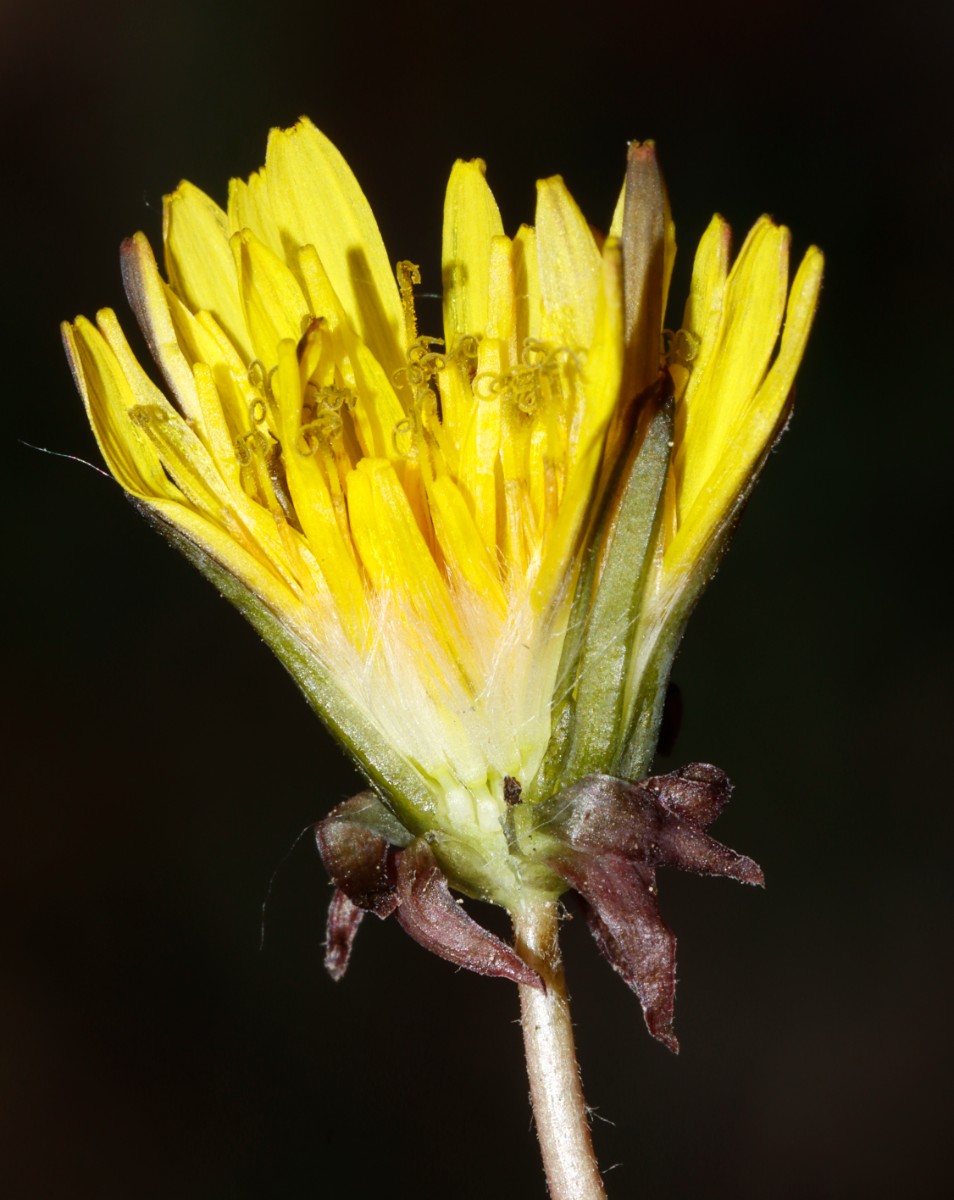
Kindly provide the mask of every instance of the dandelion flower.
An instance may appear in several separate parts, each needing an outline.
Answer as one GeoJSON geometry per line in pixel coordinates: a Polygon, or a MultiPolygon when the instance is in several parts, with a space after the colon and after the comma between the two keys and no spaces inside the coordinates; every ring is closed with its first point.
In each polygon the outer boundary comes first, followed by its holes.
{"type": "Polygon", "coordinates": [[[759,870],[703,833],[729,794],[724,776],[705,766],[647,781],[672,657],[693,603],[712,573],[743,502],[784,422],[821,284],[821,253],[810,248],[789,287],[789,232],[763,217],[731,261],[729,225],[715,216],[697,248],[689,296],[678,330],[662,328],[676,239],[652,143],[631,146],[625,183],[607,237],[596,235],[559,176],[538,182],[535,223],[507,236],[481,161],[455,163],[447,186],[442,245],[443,330],[418,327],[416,265],[389,260],[369,204],[340,153],[307,119],[270,135],[264,169],[230,186],[226,209],[186,182],[164,201],[164,279],[145,237],[136,233],[121,249],[126,292],[164,383],[158,388],[137,361],[112,310],[63,326],[65,347],[108,468],[141,510],[218,585],[263,634],[373,786],[318,827],[319,846],[337,884],[328,954],[340,975],[362,911],[396,912],[411,934],[454,961],[534,987],[559,971],[530,937],[515,950],[479,930],[450,899],[446,886],[505,906],[519,922],[573,885],[583,896],[602,950],[639,994],[653,1033],[670,1043],[674,945],[655,907],[655,865],[675,865],[758,882],[759,870]]]}

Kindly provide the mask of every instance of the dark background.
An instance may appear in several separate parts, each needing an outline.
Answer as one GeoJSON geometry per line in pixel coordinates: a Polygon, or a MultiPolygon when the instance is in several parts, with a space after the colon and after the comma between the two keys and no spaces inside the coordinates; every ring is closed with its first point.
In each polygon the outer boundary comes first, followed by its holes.
{"type": "Polygon", "coordinates": [[[534,178],[560,171],[594,223],[609,222],[629,137],[657,138],[682,245],[673,294],[682,302],[693,244],[716,208],[742,233],[762,210],[792,226],[796,252],[815,240],[828,254],[827,286],[801,378],[795,419],[747,513],[733,550],[695,619],[675,672],[685,700],[684,731],[666,768],[702,758],[726,767],[738,789],[716,832],[766,867],[767,892],[672,874],[662,877],[663,910],[680,935],[679,1058],[649,1040],[636,1001],[598,957],[578,919],[565,936],[584,1077],[598,1151],[613,1197],[935,1197],[950,1165],[951,651],[948,563],[951,549],[951,22],[946,4],[905,3],[890,19],[870,4],[559,4],[364,6],[286,2],[67,5],[40,0],[0,8],[4,197],[4,553],[8,574],[5,831],[0,846],[4,923],[0,1009],[5,1194],[12,1196],[227,1200],[329,1196],[544,1197],[528,1108],[513,987],[456,973],[409,942],[394,924],[366,923],[348,979],[333,986],[319,963],[328,886],[309,840],[295,837],[358,783],[265,647],[210,587],[145,527],[115,485],[83,466],[24,446],[97,459],[58,344],[57,321],[108,304],[126,314],[116,260],[119,240],[139,227],[158,240],[161,196],[185,175],[223,200],[227,178],[260,165],[268,127],[307,112],[346,154],[377,211],[392,258],[415,258],[436,283],[443,183],[454,156],[484,155],[509,229],[532,216],[534,178]]]}

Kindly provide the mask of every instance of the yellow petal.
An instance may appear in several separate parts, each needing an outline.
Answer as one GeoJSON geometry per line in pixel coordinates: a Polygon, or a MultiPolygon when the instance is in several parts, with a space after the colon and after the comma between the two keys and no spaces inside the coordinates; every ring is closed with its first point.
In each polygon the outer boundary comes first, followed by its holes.
{"type": "Polygon", "coordinates": [[[438,377],[438,384],[441,403],[442,421],[449,440],[454,449],[454,464],[452,468],[456,474],[459,470],[459,455],[471,417],[471,410],[475,403],[472,392],[469,368],[470,361],[457,358],[448,358],[438,377]]]}
{"type": "Polygon", "coordinates": [[[349,324],[346,312],[313,245],[307,245],[300,248],[298,256],[298,272],[302,281],[312,314],[324,321],[329,332],[335,334],[340,332],[342,336],[349,324]]]}
{"type": "Polygon", "coordinates": [[[355,337],[349,349],[350,376],[358,398],[354,413],[359,422],[364,422],[368,437],[365,454],[386,456],[393,461],[401,457],[395,439],[396,426],[404,419],[404,411],[382,365],[368,347],[355,337]]]}
{"type": "Polygon", "coordinates": [[[583,402],[574,414],[569,449],[570,464],[588,454],[601,443],[618,397],[623,347],[620,340],[623,287],[621,245],[614,239],[607,239],[602,258],[600,284],[595,314],[593,339],[584,367],[585,385],[581,392],[583,402]]]}
{"type": "Polygon", "coordinates": [[[288,249],[283,243],[270,200],[266,171],[262,169],[252,174],[247,182],[240,179],[232,179],[229,184],[228,209],[228,225],[230,236],[247,228],[274,254],[294,270],[295,264],[289,260],[288,249]]]}
{"type": "Polygon", "coordinates": [[[510,354],[504,368],[515,366],[520,348],[515,342],[516,314],[513,243],[506,236],[500,235],[492,238],[485,248],[485,259],[487,263],[488,284],[486,320],[486,336],[509,344],[510,354]]]}
{"type": "Polygon", "coordinates": [[[272,130],[267,149],[266,170],[272,210],[281,235],[298,245],[313,245],[335,290],[360,337],[384,366],[389,375],[403,364],[403,312],[395,278],[370,206],[342,155],[305,117],[289,130],[272,130]]]}
{"type": "MultiPolygon", "coordinates": [[[[275,520],[276,499],[274,489],[282,483],[269,476],[267,465],[257,461],[252,472],[262,478],[261,504],[246,493],[244,471],[238,459],[238,449],[243,449],[246,469],[249,456],[248,445],[261,445],[263,420],[253,419],[262,407],[261,393],[250,383],[247,371],[237,358],[230,342],[207,314],[194,319],[171,292],[167,292],[167,299],[183,352],[191,363],[198,410],[189,423],[226,487],[220,494],[223,504],[266,556],[282,561],[288,552],[275,520]]],[[[142,404],[167,404],[159,392],[144,393],[136,378],[146,379],[125,342],[119,345],[119,331],[103,328],[142,404]]]]}
{"type": "Polygon", "coordinates": [[[449,652],[453,662],[458,650],[453,609],[444,579],[439,572],[392,464],[383,459],[363,458],[348,476],[347,497],[354,541],[362,561],[375,587],[383,592],[392,594],[408,617],[415,616],[449,652]]]}
{"type": "Polygon", "coordinates": [[[513,241],[513,262],[515,305],[515,322],[514,337],[518,349],[524,345],[527,339],[538,340],[543,336],[541,325],[542,305],[536,231],[532,226],[522,225],[513,241]]]}
{"type": "Polygon", "coordinates": [[[234,478],[237,487],[237,463],[235,455],[235,440],[249,430],[248,407],[253,398],[248,382],[247,370],[238,358],[230,341],[209,314],[204,314],[205,320],[192,314],[171,290],[167,289],[165,298],[180,347],[187,362],[192,364],[197,403],[194,427],[214,457],[224,478],[234,478]],[[202,383],[198,380],[199,367],[204,369],[202,383]]]}
{"type": "Polygon", "coordinates": [[[139,406],[130,414],[133,421],[152,441],[166,470],[194,508],[222,527],[231,531],[233,537],[240,537],[231,510],[231,493],[204,447],[182,418],[169,407],[160,405],[139,406]]]}
{"type": "Polygon", "coordinates": [[[312,313],[326,322],[327,336],[331,336],[335,361],[346,385],[354,391],[356,400],[352,413],[363,453],[373,457],[385,457],[395,460],[399,457],[395,444],[394,431],[406,414],[383,367],[371,351],[355,333],[345,316],[338,297],[313,246],[304,246],[299,254],[299,265],[312,313]]]}
{"type": "MultiPolygon", "coordinates": [[[[250,500],[234,483],[234,472],[220,470],[216,459],[190,426],[146,376],[133,355],[113,313],[106,309],[98,315],[99,331],[111,351],[135,402],[127,411],[128,438],[142,430],[155,447],[164,470],[193,506],[230,533],[238,541],[267,562],[280,563],[285,557],[271,512],[250,500]]],[[[200,413],[211,410],[219,403],[211,373],[199,363],[193,385],[201,389],[201,400],[196,400],[200,413]]],[[[219,444],[224,458],[229,453],[219,444]]]]}
{"type": "Polygon", "coordinates": [[[461,447],[459,471],[459,480],[482,538],[488,546],[495,545],[497,538],[497,460],[501,445],[501,404],[498,396],[478,394],[471,407],[471,414],[461,447]]]}
{"type": "Polygon", "coordinates": [[[748,420],[751,413],[764,409],[770,412],[780,413],[792,388],[796,372],[804,353],[819,298],[824,266],[824,256],[818,248],[813,246],[806,253],[799,267],[791,288],[779,352],[754,400],[740,416],[742,422],[748,420]]]}
{"type": "Polygon", "coordinates": [[[245,324],[240,303],[233,256],[229,246],[229,225],[227,215],[202,191],[188,182],[182,182],[172,194],[163,199],[163,235],[166,269],[171,286],[193,312],[204,310],[211,312],[249,361],[245,324]]]}
{"type": "Polygon", "coordinates": [[[281,563],[281,553],[273,538],[264,538],[268,550],[261,552],[248,528],[229,511],[229,492],[201,444],[137,365],[131,380],[125,375],[132,359],[113,312],[105,309],[98,314],[99,329],[80,316],[74,326],[63,325],[64,343],[99,446],[110,469],[123,487],[229,567],[252,588],[275,603],[292,599],[291,582],[281,563]],[[122,363],[115,347],[119,345],[122,363]]]}
{"type": "Polygon", "coordinates": [[[588,224],[560,177],[556,176],[537,183],[536,233],[543,321],[542,337],[558,345],[574,349],[589,346],[592,341],[600,275],[600,254],[588,224]]]}
{"type": "MultiPolygon", "coordinates": [[[[103,457],[116,479],[126,491],[146,501],[160,496],[172,500],[179,496],[178,490],[166,476],[155,448],[145,433],[130,420],[129,413],[140,402],[128,383],[112,350],[99,330],[83,317],[78,317],[74,325],[62,324],[62,333],[70,365],[103,457]]],[[[98,317],[115,321],[115,314],[110,310],[103,310],[98,317]]]]}
{"type": "MultiPolygon", "coordinates": [[[[165,397],[147,378],[130,351],[113,312],[105,309],[98,315],[99,331],[93,331],[85,322],[81,332],[83,344],[94,352],[99,376],[110,386],[115,383],[118,372],[123,382],[116,388],[112,408],[117,417],[115,434],[136,446],[141,432],[152,442],[162,466],[180,491],[204,514],[223,526],[234,527],[228,489],[205,448],[180,415],[174,410],[165,397]],[[93,335],[99,332],[103,344],[93,335]],[[119,403],[125,411],[120,416],[119,403]]],[[[168,486],[160,485],[155,495],[169,495],[168,486]]]]}
{"type": "Polygon", "coordinates": [[[680,512],[688,511],[726,449],[726,437],[737,416],[760,385],[777,341],[787,294],[789,232],[766,218],[762,218],[750,233],[726,281],[720,327],[711,351],[705,346],[702,351],[704,369],[693,373],[684,400],[686,407],[680,512]]]}
{"type": "Polygon", "coordinates": [[[150,501],[150,508],[163,520],[178,530],[190,541],[207,553],[229,573],[238,579],[276,613],[301,633],[308,630],[310,614],[302,603],[299,593],[273,569],[274,563],[264,561],[244,548],[231,533],[225,531],[207,518],[184,503],[162,499],[150,501]]]}
{"type": "MultiPolygon", "coordinates": [[[[142,233],[138,233],[122,244],[121,262],[126,293],[154,358],[158,364],[183,413],[192,420],[198,416],[198,404],[190,365],[182,354],[169,312],[164,284],[148,241],[142,233]]],[[[136,362],[130,353],[131,363],[136,362]]]]}
{"type": "Polygon", "coordinates": [[[671,341],[669,367],[676,400],[675,443],[676,447],[672,461],[671,484],[666,490],[663,527],[674,534],[679,523],[679,498],[683,493],[687,445],[688,412],[706,375],[708,364],[719,340],[718,335],[722,320],[725,286],[728,275],[731,246],[731,229],[720,216],[714,215],[696,250],[689,293],[684,310],[682,326],[671,341]]]}
{"type": "Polygon", "coordinates": [[[821,252],[813,246],[802,260],[791,289],[779,351],[761,386],[740,411],[726,438],[726,450],[706,482],[665,554],[665,570],[672,575],[689,569],[702,553],[745,489],[748,479],[777,434],[809,334],[819,295],[824,262],[821,252]]]}
{"type": "Polygon", "coordinates": [[[270,371],[277,363],[277,348],[281,340],[288,338],[297,341],[303,330],[303,320],[309,316],[308,307],[301,289],[290,269],[247,229],[233,235],[231,243],[235,261],[245,319],[254,356],[270,371]]]}
{"type": "Polygon", "coordinates": [[[442,254],[442,274],[445,341],[448,350],[452,350],[463,335],[482,335],[486,329],[490,278],[490,247],[492,239],[503,234],[503,227],[496,203],[485,178],[486,166],[481,159],[468,162],[458,160],[452,169],[445,196],[442,254]]]}
{"type": "Polygon", "coordinates": [[[217,468],[232,493],[240,493],[242,485],[239,465],[236,455],[235,440],[226,421],[221,397],[212,368],[206,362],[198,361],[194,364],[193,370],[201,418],[197,425],[196,430],[217,468]]]}
{"type": "Polygon", "coordinates": [[[453,577],[461,576],[472,587],[476,596],[490,603],[502,617],[506,609],[506,601],[500,584],[492,545],[488,546],[477,527],[461,491],[447,474],[434,478],[428,489],[435,530],[444,558],[453,577]]]}
{"type": "MultiPolygon", "coordinates": [[[[729,225],[717,214],[712,219],[701,239],[695,255],[689,296],[685,305],[682,327],[673,344],[670,356],[670,367],[677,399],[681,399],[692,376],[699,382],[704,378],[709,359],[717,343],[717,335],[722,316],[724,291],[728,273],[731,244],[731,231],[729,225]]],[[[677,441],[684,436],[682,424],[677,424],[677,441]]],[[[680,406],[680,416],[684,416],[685,408],[680,406]]]]}
{"type": "Polygon", "coordinates": [[[619,246],[615,239],[608,239],[602,260],[601,285],[598,292],[593,341],[585,365],[585,395],[582,412],[578,418],[564,495],[556,523],[547,539],[543,563],[535,590],[536,603],[543,609],[557,595],[572,573],[577,543],[587,520],[596,475],[601,459],[604,436],[618,396],[623,366],[623,336],[622,264],[619,246]]]}
{"type": "Polygon", "coordinates": [[[295,511],[338,609],[355,643],[359,644],[367,622],[367,607],[364,587],[349,538],[343,538],[330,487],[316,457],[316,450],[304,436],[301,423],[302,403],[301,381],[295,343],[289,340],[279,346],[279,368],[277,378],[284,468],[295,511]]]}

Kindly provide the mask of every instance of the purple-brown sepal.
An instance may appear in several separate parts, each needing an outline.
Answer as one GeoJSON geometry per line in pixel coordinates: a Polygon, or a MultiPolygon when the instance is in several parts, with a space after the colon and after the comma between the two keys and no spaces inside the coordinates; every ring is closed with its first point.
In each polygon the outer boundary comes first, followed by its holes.
{"type": "Polygon", "coordinates": [[[429,844],[423,837],[413,838],[397,824],[375,793],[365,792],[346,801],[315,827],[317,847],[336,889],[329,908],[326,942],[325,967],[336,981],[341,978],[347,967],[352,945],[364,912],[371,912],[383,919],[394,913],[402,928],[420,945],[460,967],[482,975],[508,978],[515,982],[540,989],[544,987],[541,977],[507,944],[477,923],[452,896],[446,876],[429,844]]]}
{"type": "Polygon", "coordinates": [[[553,841],[545,863],[579,893],[590,929],[601,952],[640,999],[649,1032],[673,1051],[679,1050],[672,1026],[674,1013],[676,939],[658,911],[656,867],[674,867],[700,874],[724,876],[755,885],[764,885],[763,872],[753,860],[722,845],[704,832],[724,808],[732,788],[725,773],[709,764],[692,764],[673,773],[632,782],[603,775],[586,776],[541,806],[542,826],[553,841]]]}

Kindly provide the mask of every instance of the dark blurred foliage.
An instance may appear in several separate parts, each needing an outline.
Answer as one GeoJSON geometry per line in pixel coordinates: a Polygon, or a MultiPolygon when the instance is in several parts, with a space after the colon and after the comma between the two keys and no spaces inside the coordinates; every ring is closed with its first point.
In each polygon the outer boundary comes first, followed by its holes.
{"type": "Polygon", "coordinates": [[[333,986],[319,965],[327,884],[304,829],[358,783],[264,646],[201,578],[146,528],[115,486],[86,467],[26,447],[97,459],[57,341],[58,319],[122,302],[117,242],[138,227],[158,238],[161,195],[185,175],[223,199],[227,177],[259,166],[268,128],[307,112],[346,153],[375,207],[393,258],[413,257],[436,282],[442,187],[454,156],[484,155],[509,228],[532,216],[533,179],[559,170],[594,222],[609,220],[629,138],[655,136],[667,171],[682,248],[674,295],[684,292],[693,243],[716,207],[742,232],[765,209],[828,252],[828,280],[791,425],[676,663],[686,717],[667,769],[697,759],[717,761],[738,787],[714,833],[766,867],[767,893],[664,872],[662,908],[680,936],[679,1059],[649,1041],[634,999],[595,953],[579,919],[566,927],[567,952],[587,1095],[597,1109],[596,1141],[613,1196],[929,1197],[945,1194],[951,1013],[950,528],[952,199],[950,9],[921,0],[884,12],[869,4],[559,4],[370,6],[323,3],[5,3],[0,18],[4,178],[5,493],[7,814],[0,875],[5,893],[2,973],[4,1193],[13,1197],[268,1200],[316,1196],[543,1197],[510,984],[459,975],[386,925],[366,922],[348,978],[333,986]]]}

